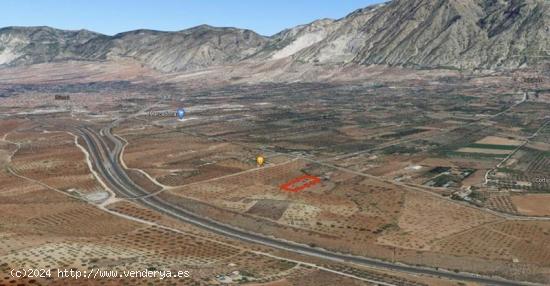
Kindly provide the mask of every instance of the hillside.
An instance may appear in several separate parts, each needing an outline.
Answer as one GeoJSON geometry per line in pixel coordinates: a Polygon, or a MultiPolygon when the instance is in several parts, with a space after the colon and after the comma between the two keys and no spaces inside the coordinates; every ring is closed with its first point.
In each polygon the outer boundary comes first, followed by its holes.
{"type": "Polygon", "coordinates": [[[413,68],[492,69],[512,69],[532,66],[548,60],[550,47],[550,2],[543,0],[506,1],[502,0],[396,0],[360,9],[339,20],[323,19],[282,31],[270,37],[262,36],[252,31],[234,28],[220,28],[203,25],[181,31],[167,32],[148,30],[136,30],[108,36],[84,30],[76,31],[67,31],[46,27],[9,27],[0,29],[0,67],[66,60],[115,61],[122,59],[134,59],[140,63],[164,72],[194,70],[210,67],[245,63],[262,63],[266,61],[288,58],[295,64],[309,63],[317,65],[345,65],[349,64],[402,66],[413,68]]]}
{"type": "Polygon", "coordinates": [[[322,41],[298,53],[295,58],[305,61],[325,63],[353,62],[363,64],[382,64],[415,67],[446,67],[472,69],[515,68],[535,64],[545,55],[548,60],[550,45],[550,8],[550,2],[537,0],[515,1],[480,0],[421,0],[417,1],[395,0],[387,4],[375,8],[359,10],[340,20],[339,28],[322,41]]]}

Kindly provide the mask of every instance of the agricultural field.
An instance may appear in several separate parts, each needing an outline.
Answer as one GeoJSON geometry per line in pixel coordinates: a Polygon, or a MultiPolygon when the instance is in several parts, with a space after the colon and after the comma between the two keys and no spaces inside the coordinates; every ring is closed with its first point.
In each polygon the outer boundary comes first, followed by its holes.
{"type": "Polygon", "coordinates": [[[120,130],[120,134],[129,142],[125,150],[123,160],[128,167],[141,170],[153,177],[156,181],[162,185],[170,187],[197,182],[241,172],[256,167],[255,159],[256,153],[240,146],[223,142],[214,142],[194,136],[182,134],[172,130],[167,130],[156,127],[150,127],[134,134],[132,130],[120,130]]]}
{"type": "MultiPolygon", "coordinates": [[[[85,271],[96,269],[108,270],[159,269],[184,269],[193,275],[189,278],[157,280],[135,278],[129,281],[134,285],[171,285],[178,282],[187,285],[211,285],[219,282],[216,277],[224,275],[240,282],[268,283],[288,280],[293,285],[301,280],[306,285],[318,285],[314,273],[322,276],[326,272],[310,267],[303,267],[293,262],[278,259],[251,252],[239,242],[225,243],[226,239],[211,235],[203,235],[204,231],[187,226],[153,211],[139,207],[129,202],[118,201],[108,208],[136,219],[169,225],[162,227],[122,218],[102,210],[96,206],[68,196],[70,192],[58,192],[22,175],[17,177],[3,169],[0,175],[3,185],[0,195],[0,215],[4,218],[0,227],[0,269],[7,270],[12,268],[31,267],[47,268],[53,265],[57,267],[85,271]]],[[[56,279],[55,283],[41,278],[15,279],[5,275],[1,277],[0,285],[61,285],[65,283],[79,283],[73,279],[56,279]]],[[[407,278],[386,275],[384,279],[396,281],[415,281],[407,278]]],[[[98,283],[116,284],[118,279],[97,279],[98,283]]],[[[49,140],[58,140],[61,145],[69,139],[58,135],[49,140]]],[[[335,281],[346,281],[350,278],[331,275],[335,281]]],[[[41,174],[36,171],[24,174],[41,178],[41,174]]],[[[357,282],[357,285],[372,285],[368,283],[357,282]]],[[[52,171],[56,170],[56,164],[51,164],[52,171]]],[[[41,151],[48,150],[41,145],[41,151]]],[[[47,167],[42,171],[49,172],[47,167]]],[[[24,162],[17,157],[18,162],[24,162]]]]}
{"type": "Polygon", "coordinates": [[[542,151],[530,147],[530,145],[523,146],[515,153],[499,168],[490,174],[491,185],[503,189],[508,189],[521,190],[533,192],[546,192],[550,191],[550,180],[547,179],[549,175],[548,170],[550,162],[550,155],[549,151],[542,151]]]}
{"type": "Polygon", "coordinates": [[[425,250],[430,249],[433,243],[439,239],[464,231],[483,224],[500,220],[498,217],[479,211],[472,209],[467,206],[458,206],[450,202],[441,200],[425,194],[414,194],[408,193],[405,199],[404,207],[397,223],[397,231],[392,232],[379,238],[378,241],[387,244],[404,248],[425,250]]]}
{"type": "Polygon", "coordinates": [[[50,132],[46,131],[38,132],[32,129],[28,129],[25,131],[9,132],[5,139],[17,146],[11,159],[11,170],[19,174],[42,182],[60,190],[69,192],[77,196],[88,197],[92,199],[97,199],[106,198],[108,194],[103,186],[97,181],[89,170],[85,155],[82,152],[76,145],[76,137],[70,133],[62,132],[50,132]]]}
{"type": "Polygon", "coordinates": [[[277,224],[327,236],[349,237],[349,240],[359,244],[359,240],[365,241],[374,234],[384,231],[398,212],[400,207],[402,193],[389,185],[377,183],[337,171],[332,171],[320,166],[299,160],[292,161],[272,166],[267,166],[259,170],[245,174],[182,187],[168,191],[171,197],[182,197],[209,203],[213,206],[260,219],[272,221],[277,224]],[[295,178],[299,178],[304,172],[322,178],[320,183],[296,192],[288,192],[280,186],[295,178]],[[355,235],[358,231],[361,235],[355,235]]]}
{"type": "Polygon", "coordinates": [[[438,241],[435,245],[444,252],[455,255],[476,256],[493,260],[505,260],[512,261],[516,263],[530,263],[544,266],[548,266],[549,260],[550,250],[545,242],[550,234],[550,224],[543,222],[508,221],[506,222],[493,223],[438,241]]]}
{"type": "Polygon", "coordinates": [[[481,199],[485,201],[485,206],[491,209],[505,213],[514,214],[518,214],[518,210],[516,204],[512,200],[513,195],[510,194],[510,192],[496,191],[498,192],[491,192],[483,193],[483,198],[481,199]]]}
{"type": "MultiPolygon", "coordinates": [[[[485,175],[508,155],[517,156],[526,148],[541,150],[546,147],[534,141],[522,147],[526,134],[520,129],[512,129],[503,123],[507,117],[489,117],[503,110],[497,106],[516,102],[519,96],[507,95],[498,99],[493,95],[464,99],[486,114],[478,119],[475,110],[457,106],[450,108],[448,99],[437,94],[437,89],[418,91],[405,83],[403,89],[410,93],[426,94],[415,106],[403,105],[399,116],[391,111],[397,107],[388,102],[375,107],[370,106],[382,95],[398,102],[402,95],[387,87],[373,88],[356,86],[347,89],[337,85],[317,86],[306,84],[290,86],[260,84],[252,86],[240,85],[188,93],[184,102],[187,111],[186,120],[176,121],[136,109],[136,116],[122,122],[112,130],[124,143],[122,161],[132,179],[156,197],[179,207],[242,229],[344,252],[405,262],[420,261],[427,265],[445,265],[453,269],[470,269],[477,267],[488,273],[502,269],[510,270],[507,258],[491,267],[484,256],[473,255],[457,258],[438,243],[452,237],[486,225],[503,222],[503,217],[478,210],[474,206],[451,201],[448,196],[471,186],[477,199],[490,209],[509,214],[522,214],[513,197],[492,189],[493,172],[489,177],[489,186],[485,186],[485,175]],[[304,175],[319,177],[321,182],[295,192],[284,191],[281,187],[304,175]],[[325,103],[332,94],[339,94],[342,108],[331,110],[325,103]],[[369,94],[352,106],[345,102],[350,92],[369,94]],[[432,109],[428,116],[410,117],[419,106],[432,109]],[[257,155],[266,156],[266,165],[259,168],[255,161],[257,155]],[[270,97],[260,96],[266,89],[270,90],[270,97]],[[292,90],[296,96],[290,98],[284,95],[292,90]],[[466,265],[459,263],[459,259],[471,261],[466,265]],[[407,185],[432,193],[424,193],[407,185]],[[363,114],[361,106],[369,110],[363,114]]],[[[109,205],[110,210],[151,222],[167,224],[177,228],[177,222],[156,216],[150,211],[122,202],[109,205]]],[[[167,99],[153,105],[151,110],[160,114],[177,108],[179,102],[167,99]]],[[[541,267],[537,261],[527,261],[525,265],[541,267]]],[[[480,88],[474,88],[467,93],[485,92],[480,88]]],[[[222,238],[198,232],[208,237],[222,238]]],[[[493,173],[498,176],[502,168],[493,173]]]]}
{"type": "Polygon", "coordinates": [[[514,206],[518,213],[525,215],[532,216],[550,216],[550,195],[546,194],[526,194],[524,195],[517,195],[511,196],[511,200],[514,206]]]}
{"type": "MultiPolygon", "coordinates": [[[[545,182],[550,144],[547,128],[533,135],[547,111],[528,102],[509,108],[522,99],[520,92],[503,93],[506,87],[458,81],[409,79],[376,83],[268,83],[201,86],[197,83],[184,83],[146,78],[84,84],[57,82],[28,86],[15,83],[1,90],[10,94],[0,102],[12,103],[24,93],[30,97],[7,109],[1,104],[0,109],[14,115],[12,119],[0,120],[1,199],[0,248],[0,267],[29,264],[34,256],[39,264],[82,269],[189,269],[193,277],[175,281],[131,280],[132,285],[160,284],[211,285],[230,283],[257,285],[375,285],[370,280],[398,285],[467,285],[423,275],[411,275],[327,260],[242,241],[192,224],[166,211],[162,212],[144,203],[149,197],[169,204],[174,212],[186,210],[202,218],[265,237],[294,242],[318,249],[455,272],[469,272],[548,284],[548,250],[543,244],[548,228],[545,222],[531,221],[530,216],[548,216],[545,182]],[[118,163],[131,182],[145,191],[134,196],[123,196],[125,178],[110,171],[118,163]],[[93,152],[79,132],[85,127],[106,147],[97,156],[87,157],[93,152]],[[173,119],[174,110],[182,106],[187,110],[185,119],[173,119]],[[54,101],[56,95],[71,95],[71,103],[54,101]],[[106,137],[109,125],[120,146],[106,137]],[[33,105],[40,113],[19,113],[33,105]],[[255,162],[258,155],[265,157],[265,165],[255,162]]],[[[82,77],[100,79],[92,71],[82,77]]]]}

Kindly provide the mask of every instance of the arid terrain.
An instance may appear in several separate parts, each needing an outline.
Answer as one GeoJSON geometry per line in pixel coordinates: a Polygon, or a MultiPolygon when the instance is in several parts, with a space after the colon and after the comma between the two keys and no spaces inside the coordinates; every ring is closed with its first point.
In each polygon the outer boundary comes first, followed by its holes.
{"type": "MultiPolygon", "coordinates": [[[[273,285],[315,285],[332,280],[351,285],[380,281],[424,285],[454,285],[428,276],[412,276],[320,260],[225,237],[140,205],[140,201],[116,193],[98,170],[80,129],[86,127],[104,137],[101,128],[118,119],[112,131],[123,143],[120,160],[130,178],[151,196],[196,214],[247,231],[315,247],[388,261],[544,284],[548,281],[550,250],[546,242],[550,230],[549,211],[545,203],[548,183],[534,178],[548,176],[549,103],[544,96],[526,98],[530,88],[517,82],[527,76],[521,73],[492,76],[429,73],[423,78],[411,79],[407,72],[396,70],[396,78],[386,79],[391,68],[362,82],[232,84],[222,87],[206,87],[170,77],[165,82],[157,71],[144,69],[138,77],[131,66],[93,66],[76,62],[4,70],[0,75],[4,90],[15,91],[2,99],[2,209],[2,268],[60,265],[77,269],[177,268],[192,271],[191,277],[178,280],[185,285],[207,285],[221,283],[218,275],[233,275],[236,281],[273,285]],[[296,192],[287,192],[280,186],[304,174],[320,178],[320,182],[296,192]],[[178,120],[172,113],[178,107],[186,108],[185,120],[178,120]],[[260,168],[254,160],[259,154],[267,158],[260,168]],[[76,81],[63,73],[77,70],[76,81]],[[71,100],[55,100],[56,95],[69,95],[71,100]],[[111,73],[121,77],[111,82],[111,73]],[[38,76],[47,69],[49,77],[38,76]]],[[[20,283],[6,276],[2,284],[20,283]]],[[[35,284],[48,283],[42,279],[33,279],[35,284]]],[[[131,284],[149,280],[132,280],[131,284]]]]}

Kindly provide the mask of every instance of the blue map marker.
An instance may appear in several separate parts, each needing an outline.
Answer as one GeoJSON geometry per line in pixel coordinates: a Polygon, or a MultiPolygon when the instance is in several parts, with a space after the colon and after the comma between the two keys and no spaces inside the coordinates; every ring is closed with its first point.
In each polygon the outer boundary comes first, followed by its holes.
{"type": "Polygon", "coordinates": [[[176,112],[177,117],[181,120],[183,120],[183,119],[185,115],[185,110],[182,108],[178,108],[176,112]]]}

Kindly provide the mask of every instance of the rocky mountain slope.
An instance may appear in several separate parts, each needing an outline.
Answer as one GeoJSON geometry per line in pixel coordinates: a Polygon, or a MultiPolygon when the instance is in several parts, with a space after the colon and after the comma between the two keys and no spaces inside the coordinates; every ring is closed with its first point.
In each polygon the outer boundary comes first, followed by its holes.
{"type": "Polygon", "coordinates": [[[80,54],[71,52],[72,48],[85,43],[94,38],[101,36],[100,34],[85,30],[73,31],[60,30],[48,27],[9,27],[0,29],[0,65],[10,65],[29,64],[53,61],[59,59],[82,58],[80,54]]]}
{"type": "Polygon", "coordinates": [[[297,26],[293,28],[286,29],[272,36],[269,42],[256,56],[256,58],[278,59],[290,56],[303,49],[311,46],[325,39],[339,27],[339,23],[331,19],[320,19],[309,24],[297,26]]]}
{"type": "Polygon", "coordinates": [[[286,58],[295,64],[309,63],[314,65],[339,66],[352,64],[369,65],[373,64],[419,68],[485,69],[514,68],[531,66],[550,59],[550,1],[542,0],[394,0],[387,3],[360,9],[341,19],[336,20],[324,19],[285,30],[270,37],[261,36],[252,31],[233,28],[217,28],[204,25],[177,32],[166,32],[147,30],[139,30],[108,36],[86,31],[66,31],[45,27],[11,27],[0,29],[0,66],[28,64],[72,59],[97,61],[106,60],[133,59],[143,64],[165,72],[202,69],[208,67],[247,63],[259,63],[286,58]]]}
{"type": "Polygon", "coordinates": [[[8,65],[29,64],[59,60],[73,59],[90,60],[115,60],[123,58],[131,58],[159,70],[168,71],[198,69],[214,65],[220,65],[238,62],[257,52],[268,42],[268,38],[258,35],[252,31],[233,28],[219,28],[204,25],[177,32],[165,32],[149,30],[137,30],[118,34],[114,36],[109,36],[83,31],[66,31],[45,27],[10,27],[0,30],[0,65],[8,65]]]}
{"type": "Polygon", "coordinates": [[[98,37],[77,48],[85,58],[102,59],[110,59],[115,60],[122,57],[127,57],[135,59],[152,67],[164,71],[198,69],[214,65],[219,65],[235,63],[245,59],[263,48],[269,39],[259,35],[252,31],[233,28],[220,28],[204,25],[177,32],[164,32],[148,30],[139,30],[122,33],[111,37],[98,37]]]}
{"type": "Polygon", "coordinates": [[[385,5],[357,11],[340,20],[340,28],[322,41],[298,53],[297,59],[322,63],[349,62],[364,64],[382,64],[415,67],[447,67],[471,69],[476,68],[513,68],[536,63],[543,56],[549,56],[550,42],[550,2],[535,0],[417,0],[395,0],[385,5]]]}

